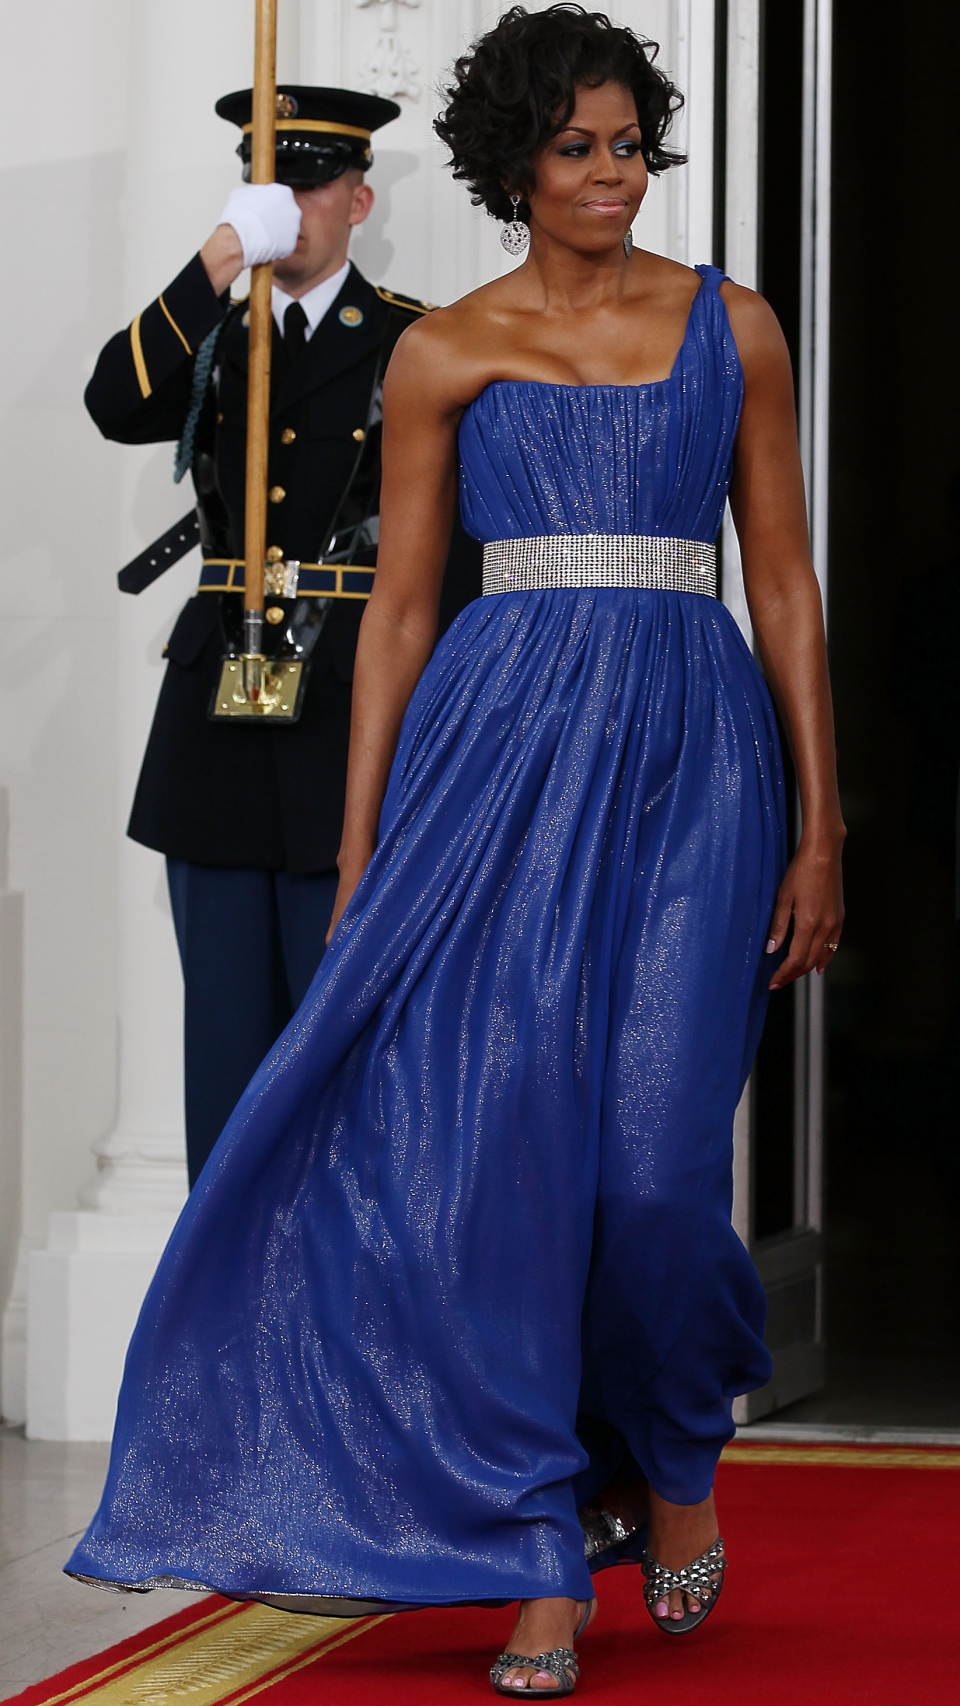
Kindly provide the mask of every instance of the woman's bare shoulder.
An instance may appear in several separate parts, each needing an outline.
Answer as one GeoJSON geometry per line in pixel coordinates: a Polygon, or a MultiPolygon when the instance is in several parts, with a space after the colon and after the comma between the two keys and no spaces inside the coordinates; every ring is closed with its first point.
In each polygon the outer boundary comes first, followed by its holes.
{"type": "Polygon", "coordinates": [[[482,385],[482,375],[489,360],[491,344],[496,337],[498,310],[506,305],[502,279],[477,288],[451,305],[433,310],[406,329],[398,340],[390,368],[392,389],[421,388],[442,406],[464,408],[482,385]]]}
{"type": "Polygon", "coordinates": [[[628,272],[629,283],[628,288],[638,302],[647,307],[663,308],[669,311],[688,308],[700,285],[700,279],[694,268],[652,251],[636,248],[633,252],[634,259],[628,272]]]}
{"type": "Polygon", "coordinates": [[[511,298],[511,281],[509,277],[483,284],[448,306],[435,309],[420,319],[405,332],[402,339],[423,349],[462,345],[464,337],[471,342],[483,339],[492,329],[501,313],[508,310],[511,298]]]}
{"type": "Polygon", "coordinates": [[[779,366],[785,360],[789,363],[786,344],[779,322],[769,303],[758,292],[724,278],[720,291],[740,357],[745,372],[759,364],[773,363],[779,366]]]}
{"type": "Polygon", "coordinates": [[[645,281],[658,287],[671,287],[679,291],[695,289],[699,286],[699,276],[694,268],[651,250],[635,248],[633,252],[637,259],[641,262],[645,281]]]}

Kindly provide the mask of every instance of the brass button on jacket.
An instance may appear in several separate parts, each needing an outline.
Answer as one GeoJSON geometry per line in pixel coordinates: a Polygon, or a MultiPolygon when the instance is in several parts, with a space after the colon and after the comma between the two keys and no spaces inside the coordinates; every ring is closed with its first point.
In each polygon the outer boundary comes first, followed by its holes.
{"type": "Polygon", "coordinates": [[[276,563],[284,560],[284,553],[282,548],[272,544],[266,551],[266,560],[270,563],[276,563]]]}
{"type": "Polygon", "coordinates": [[[296,438],[296,433],[294,429],[290,427],[285,427],[281,434],[281,442],[285,447],[294,442],[296,438]]]}
{"type": "Polygon", "coordinates": [[[269,501],[274,504],[278,504],[284,501],[286,494],[285,488],[279,485],[275,485],[270,487],[268,494],[269,501]]]}
{"type": "Polygon", "coordinates": [[[365,430],[359,427],[353,430],[352,437],[358,442],[362,442],[365,437],[365,430]]]}

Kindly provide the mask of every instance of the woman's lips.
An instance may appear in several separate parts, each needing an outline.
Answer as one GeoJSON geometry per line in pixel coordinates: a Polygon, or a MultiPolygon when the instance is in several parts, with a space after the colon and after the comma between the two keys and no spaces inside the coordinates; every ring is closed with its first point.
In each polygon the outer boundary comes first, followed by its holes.
{"type": "Polygon", "coordinates": [[[581,205],[589,209],[605,215],[614,215],[622,213],[627,204],[622,199],[609,199],[599,198],[587,202],[581,205]]]}

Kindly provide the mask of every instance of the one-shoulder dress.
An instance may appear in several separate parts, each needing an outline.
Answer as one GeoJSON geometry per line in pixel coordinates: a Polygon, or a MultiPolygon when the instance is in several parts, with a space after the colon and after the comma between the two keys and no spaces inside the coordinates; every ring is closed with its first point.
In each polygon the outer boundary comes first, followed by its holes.
{"type": "MultiPolygon", "coordinates": [[[[462,613],[438,646],[408,705],[382,811],[379,843],[303,1005],[245,1092],[183,1211],[149,1290],[128,1354],[103,1502],[66,1568],[104,1586],[193,1585],[346,1613],[357,1600],[409,1606],[591,1593],[577,1503],[603,1473],[593,1442],[618,1442],[667,1500],[703,1500],[731,1426],[732,1397],[769,1379],[763,1287],[731,1223],[732,1119],[761,1034],[770,964],[763,951],[784,859],[783,786],[774,711],[762,677],[727,608],[706,592],[610,583],[519,589],[488,592],[462,613]]],[[[699,268],[701,282],[670,378],[644,386],[493,382],[465,412],[460,431],[462,518],[471,533],[521,563],[558,539],[580,562],[650,540],[702,555],[719,533],[742,399],[743,375],[714,268],[699,268]]]]}

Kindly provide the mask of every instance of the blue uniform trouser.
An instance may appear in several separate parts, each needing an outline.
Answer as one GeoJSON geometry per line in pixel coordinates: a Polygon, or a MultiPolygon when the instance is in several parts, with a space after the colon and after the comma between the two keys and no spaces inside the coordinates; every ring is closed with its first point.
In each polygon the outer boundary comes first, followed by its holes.
{"type": "Polygon", "coordinates": [[[166,860],[174,921],[185,984],[185,1105],[188,1167],[191,1186],[196,1180],[229,1115],[260,1062],[301,1003],[322,958],[337,886],[334,875],[304,876],[261,870],[207,867],[175,859],[166,860]]]}

